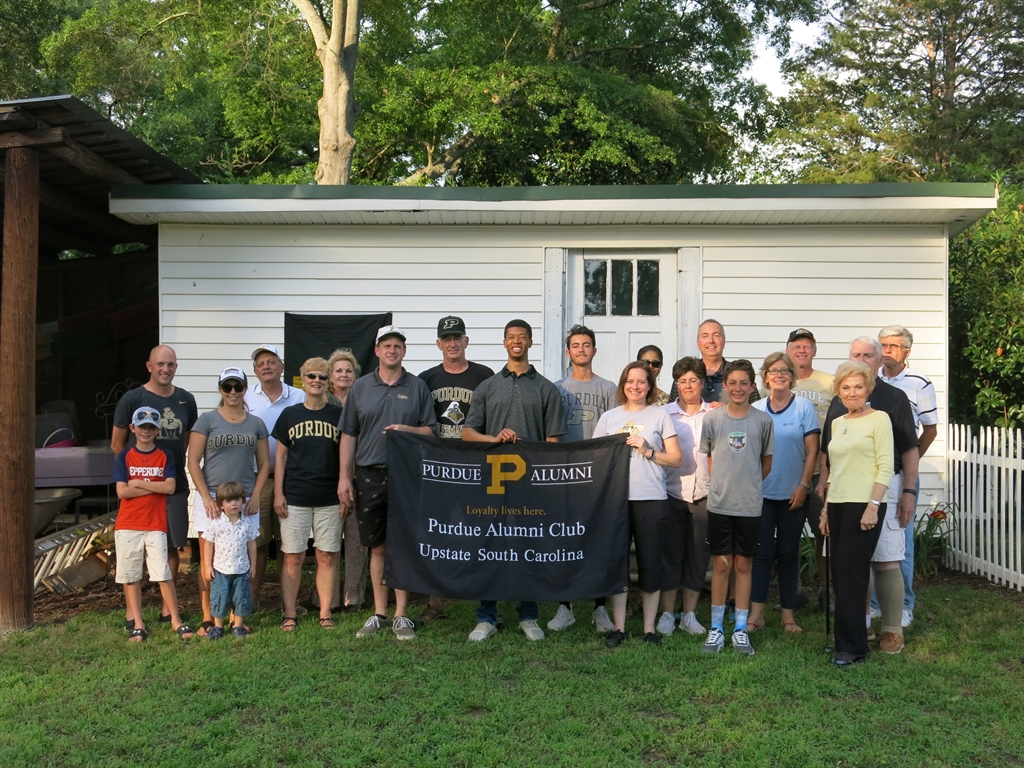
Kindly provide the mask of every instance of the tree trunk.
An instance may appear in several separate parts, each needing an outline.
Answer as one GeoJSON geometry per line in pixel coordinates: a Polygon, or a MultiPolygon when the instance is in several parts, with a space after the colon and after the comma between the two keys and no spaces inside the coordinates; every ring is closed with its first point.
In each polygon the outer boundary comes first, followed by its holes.
{"type": "Polygon", "coordinates": [[[35,381],[35,337],[39,228],[39,176],[37,150],[20,146],[6,152],[3,236],[3,279],[0,300],[0,343],[5,363],[5,377],[0,386],[0,498],[0,632],[28,630],[33,624],[34,427],[35,381]]]}

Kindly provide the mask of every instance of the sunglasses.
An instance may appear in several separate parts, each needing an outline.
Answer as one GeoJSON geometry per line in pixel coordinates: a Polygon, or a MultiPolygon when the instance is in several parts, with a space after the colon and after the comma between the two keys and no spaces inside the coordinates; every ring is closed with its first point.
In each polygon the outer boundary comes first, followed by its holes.
{"type": "Polygon", "coordinates": [[[220,391],[227,393],[233,392],[236,393],[243,393],[246,388],[244,384],[239,382],[225,382],[220,385],[220,391]]]}
{"type": "Polygon", "coordinates": [[[324,381],[328,381],[328,375],[320,373],[307,373],[306,378],[311,381],[317,380],[324,381]]]}
{"type": "Polygon", "coordinates": [[[653,368],[661,368],[664,362],[660,360],[642,360],[640,361],[648,365],[653,368]]]}

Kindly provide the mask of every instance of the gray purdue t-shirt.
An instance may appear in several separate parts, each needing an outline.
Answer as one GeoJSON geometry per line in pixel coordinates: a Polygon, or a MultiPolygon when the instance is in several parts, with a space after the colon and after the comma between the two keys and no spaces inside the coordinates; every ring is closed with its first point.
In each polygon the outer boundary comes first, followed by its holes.
{"type": "Polygon", "coordinates": [[[739,418],[730,417],[725,406],[704,415],[699,451],[711,456],[711,479],[707,507],[708,511],[722,515],[756,517],[761,515],[763,501],[761,459],[774,453],[773,426],[771,416],[751,407],[746,416],[739,418]]]}
{"type": "Polygon", "coordinates": [[[269,432],[263,420],[248,413],[241,423],[233,424],[222,417],[217,410],[201,414],[191,430],[205,436],[207,440],[202,465],[203,477],[211,495],[215,495],[218,487],[225,482],[232,481],[240,483],[245,489],[246,495],[251,495],[254,488],[257,470],[255,461],[256,445],[258,441],[269,437],[269,432]]]}
{"type": "Polygon", "coordinates": [[[597,376],[588,381],[578,381],[570,375],[555,383],[562,397],[564,411],[567,417],[567,433],[564,441],[569,442],[592,438],[598,419],[607,411],[616,406],[616,385],[607,379],[597,376]]]}

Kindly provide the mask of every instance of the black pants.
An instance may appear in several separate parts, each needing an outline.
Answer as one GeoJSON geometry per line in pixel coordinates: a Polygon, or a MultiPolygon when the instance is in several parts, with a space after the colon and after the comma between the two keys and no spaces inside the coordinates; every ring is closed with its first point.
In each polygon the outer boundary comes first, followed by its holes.
{"type": "Polygon", "coordinates": [[[878,524],[866,531],[861,529],[860,524],[867,502],[832,503],[828,504],[828,519],[831,543],[832,573],[834,577],[836,602],[834,635],[836,651],[859,655],[869,653],[865,618],[871,559],[881,533],[881,526],[886,510],[886,503],[881,504],[878,513],[878,524]]]}

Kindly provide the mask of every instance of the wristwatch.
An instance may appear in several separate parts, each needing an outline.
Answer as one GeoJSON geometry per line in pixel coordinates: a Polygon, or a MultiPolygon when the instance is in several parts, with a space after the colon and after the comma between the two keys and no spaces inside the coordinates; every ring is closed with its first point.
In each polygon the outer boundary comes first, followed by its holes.
{"type": "Polygon", "coordinates": [[[868,502],[876,506],[880,506],[882,502],[882,501],[873,499],[868,502]]]}
{"type": "Polygon", "coordinates": [[[915,495],[916,497],[916,492],[914,489],[906,488],[902,490],[902,494],[908,494],[915,495]]]}

